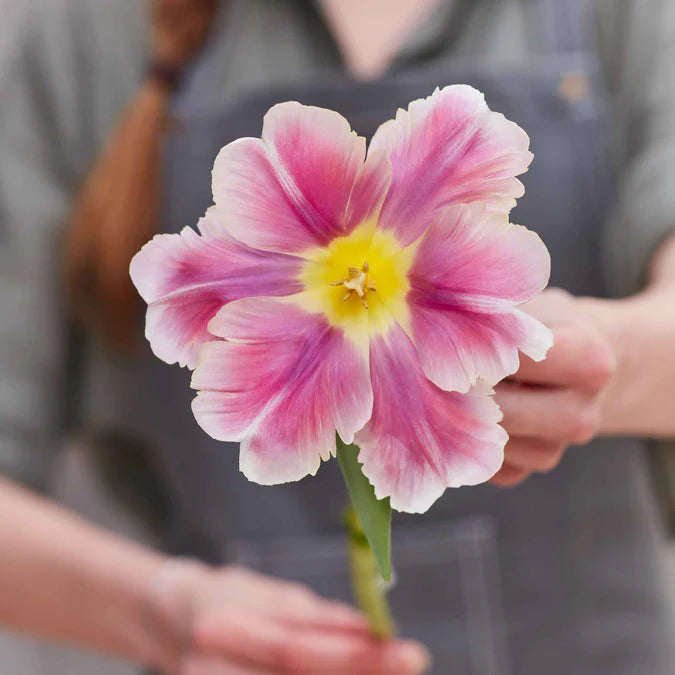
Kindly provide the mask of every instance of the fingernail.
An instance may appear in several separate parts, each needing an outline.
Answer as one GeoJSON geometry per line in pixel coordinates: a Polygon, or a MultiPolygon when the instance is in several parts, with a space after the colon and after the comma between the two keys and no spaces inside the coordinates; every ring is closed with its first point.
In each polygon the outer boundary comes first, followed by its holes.
{"type": "Polygon", "coordinates": [[[430,652],[421,644],[413,642],[409,642],[401,645],[400,650],[398,655],[399,663],[404,665],[407,672],[416,675],[426,672],[430,667],[432,660],[430,652]]]}

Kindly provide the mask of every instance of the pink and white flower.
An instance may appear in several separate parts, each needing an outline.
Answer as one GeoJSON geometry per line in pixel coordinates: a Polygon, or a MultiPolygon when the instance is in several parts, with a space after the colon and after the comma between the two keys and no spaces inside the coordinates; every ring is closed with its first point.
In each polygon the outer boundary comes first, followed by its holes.
{"type": "Polygon", "coordinates": [[[456,84],[415,102],[380,127],[368,148],[338,113],[293,102],[276,105],[265,115],[262,138],[242,138],[222,148],[212,170],[214,203],[195,230],[155,237],[133,258],[131,276],[148,306],[146,334],[155,353],[166,362],[196,367],[191,384],[198,392],[192,408],[198,422],[214,439],[241,442],[240,468],[248,478],[264,485],[296,480],[317,471],[321,462],[335,453],[335,433],[361,447],[359,458],[378,498],[389,496],[395,510],[425,512],[447,487],[484,482],[500,468],[506,436],[489,387],[518,369],[518,350],[541,360],[551,344],[551,332],[517,307],[540,292],[549,280],[549,254],[537,235],[508,221],[508,212],[524,189],[516,177],[527,169],[532,157],[526,132],[486,106],[483,96],[471,87],[456,84]]]}

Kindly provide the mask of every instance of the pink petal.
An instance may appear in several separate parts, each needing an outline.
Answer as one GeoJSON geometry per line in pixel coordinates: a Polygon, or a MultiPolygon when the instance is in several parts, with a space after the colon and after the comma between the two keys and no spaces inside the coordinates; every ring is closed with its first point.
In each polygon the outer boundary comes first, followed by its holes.
{"type": "Polygon", "coordinates": [[[363,464],[363,471],[373,485],[378,498],[390,497],[392,508],[413,513],[426,511],[442,495],[446,488],[477,484],[487,480],[501,467],[507,434],[498,424],[502,414],[484,386],[466,394],[443,391],[430,382],[423,373],[413,345],[400,327],[395,327],[386,335],[372,341],[370,358],[374,400],[372,417],[366,426],[355,435],[355,442],[362,448],[358,458],[363,464]]]}
{"type": "Polygon", "coordinates": [[[209,343],[203,348],[199,365],[193,375],[192,387],[200,391],[192,404],[195,417],[204,430],[216,440],[241,441],[240,468],[249,479],[262,484],[274,484],[297,480],[318,470],[321,459],[328,459],[335,451],[335,429],[346,442],[351,442],[354,434],[369,419],[372,408],[372,393],[368,368],[368,354],[356,348],[341,331],[330,327],[322,315],[305,313],[291,299],[253,298],[230,303],[220,311],[209,326],[210,331],[227,341],[209,343]]]}
{"type": "Polygon", "coordinates": [[[326,245],[331,239],[348,233],[361,222],[377,215],[389,185],[391,168],[385,153],[374,153],[365,166],[365,140],[350,129],[349,123],[336,112],[292,102],[273,105],[264,118],[262,139],[244,138],[229,144],[221,150],[214,164],[212,186],[216,207],[226,218],[228,230],[238,239],[253,247],[272,251],[297,253],[313,247],[326,245]]]}
{"type": "Polygon", "coordinates": [[[412,310],[409,333],[417,349],[425,374],[442,389],[466,392],[480,378],[492,386],[519,368],[519,349],[535,360],[543,360],[553,341],[548,328],[515,306],[532,298],[545,288],[550,274],[550,255],[537,234],[520,226],[510,224],[504,214],[486,213],[480,205],[449,208],[441,214],[419,244],[410,274],[411,289],[407,299],[412,310]]]}
{"type": "Polygon", "coordinates": [[[527,134],[514,123],[489,110],[481,93],[467,85],[453,85],[434,92],[430,97],[413,101],[406,111],[399,109],[395,119],[384,123],[377,131],[370,145],[370,151],[386,150],[392,163],[393,173],[391,188],[382,209],[381,226],[395,229],[404,244],[414,241],[432,221],[438,209],[453,204],[481,201],[487,204],[490,209],[508,211],[523,193],[523,185],[514,177],[525,172],[532,158],[527,134]]]}
{"type": "Polygon", "coordinates": [[[168,363],[175,363],[192,368],[196,365],[198,348],[205,342],[214,339],[207,329],[207,324],[224,304],[242,297],[260,295],[287,295],[297,292],[302,286],[296,278],[300,267],[301,259],[279,254],[262,252],[248,247],[234,239],[226,232],[217,213],[211,208],[198,224],[201,235],[186,226],[180,234],[158,234],[135,255],[130,266],[131,277],[139,292],[148,305],[146,321],[146,335],[155,354],[168,363]]]}

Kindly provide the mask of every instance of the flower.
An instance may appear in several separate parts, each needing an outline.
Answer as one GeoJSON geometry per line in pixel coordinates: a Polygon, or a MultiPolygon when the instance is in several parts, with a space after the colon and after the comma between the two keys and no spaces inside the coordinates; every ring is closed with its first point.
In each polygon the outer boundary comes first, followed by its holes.
{"type": "Polygon", "coordinates": [[[195,230],[157,236],[136,255],[131,265],[131,277],[148,306],[146,334],[155,353],[165,361],[195,368],[191,384],[198,392],[192,407],[197,421],[213,439],[240,442],[240,468],[249,479],[265,485],[297,480],[318,470],[320,463],[335,453],[335,430],[346,443],[356,442],[361,449],[359,458],[378,498],[389,496],[394,509],[422,513],[449,487],[484,482],[500,468],[506,436],[490,387],[519,368],[518,350],[542,360],[552,340],[549,330],[516,307],[541,291],[549,280],[550,258],[537,234],[509,222],[507,213],[524,190],[517,178],[530,164],[529,140],[523,129],[488,108],[482,95],[471,87],[455,84],[416,101],[378,129],[368,148],[343,117],[333,111],[287,102],[272,107],[264,118],[262,138],[242,138],[222,148],[214,164],[212,185],[214,202],[195,230]]]}

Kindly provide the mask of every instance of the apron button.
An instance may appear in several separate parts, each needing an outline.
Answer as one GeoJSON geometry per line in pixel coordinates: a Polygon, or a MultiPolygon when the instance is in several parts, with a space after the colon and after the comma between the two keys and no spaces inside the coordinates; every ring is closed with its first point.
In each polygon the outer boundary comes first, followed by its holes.
{"type": "Polygon", "coordinates": [[[564,75],[560,80],[558,87],[558,94],[570,104],[576,104],[583,100],[588,93],[589,87],[589,82],[587,78],[584,74],[576,72],[571,72],[564,75]]]}

